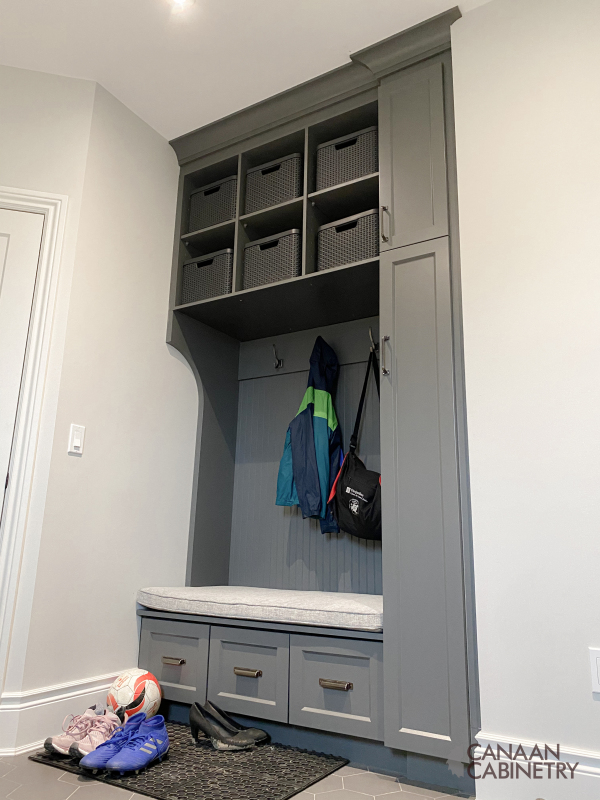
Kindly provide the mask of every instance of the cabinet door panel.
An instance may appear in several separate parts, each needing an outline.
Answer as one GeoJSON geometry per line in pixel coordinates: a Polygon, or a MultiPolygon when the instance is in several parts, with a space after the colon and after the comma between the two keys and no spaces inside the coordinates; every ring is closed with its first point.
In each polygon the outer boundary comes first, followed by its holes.
{"type": "Polygon", "coordinates": [[[380,247],[383,251],[448,235],[447,176],[445,148],[443,81],[443,63],[437,63],[400,72],[381,81],[379,92],[379,127],[380,203],[388,209],[382,213],[380,247]],[[383,236],[388,236],[388,242],[383,241],[383,236]]]}
{"type": "Polygon", "coordinates": [[[384,620],[385,745],[453,760],[467,760],[469,737],[462,553],[454,398],[451,296],[448,239],[441,239],[384,253],[381,260],[381,334],[390,337],[381,356],[390,374],[381,378],[381,408],[384,620]]]}

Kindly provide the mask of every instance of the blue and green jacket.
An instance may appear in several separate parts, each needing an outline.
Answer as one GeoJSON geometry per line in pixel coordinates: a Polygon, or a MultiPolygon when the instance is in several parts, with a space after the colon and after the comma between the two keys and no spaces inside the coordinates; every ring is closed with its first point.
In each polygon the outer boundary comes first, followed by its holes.
{"type": "Polygon", "coordinates": [[[322,532],[338,532],[339,528],[327,503],[331,487],[339,470],[343,456],[340,430],[333,404],[332,395],[339,372],[339,362],[333,349],[319,336],[316,340],[310,359],[310,369],[307,389],[297,414],[288,427],[278,476],[276,504],[282,506],[299,505],[304,518],[319,517],[322,532]]]}

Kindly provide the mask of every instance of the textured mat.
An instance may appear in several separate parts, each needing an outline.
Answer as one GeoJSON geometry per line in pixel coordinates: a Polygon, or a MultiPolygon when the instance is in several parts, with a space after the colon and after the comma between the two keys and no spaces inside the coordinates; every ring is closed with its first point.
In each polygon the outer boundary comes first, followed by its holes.
{"type": "MultiPolygon", "coordinates": [[[[196,744],[187,725],[167,722],[170,744],[169,756],[137,775],[133,774],[120,777],[110,777],[100,773],[92,777],[102,782],[162,800],[276,800],[286,800],[348,763],[347,759],[311,752],[276,744],[259,747],[249,751],[221,752],[215,750],[208,739],[202,739],[196,744]]],[[[72,759],[43,752],[30,756],[31,760],[77,774],[90,775],[72,759]]]]}

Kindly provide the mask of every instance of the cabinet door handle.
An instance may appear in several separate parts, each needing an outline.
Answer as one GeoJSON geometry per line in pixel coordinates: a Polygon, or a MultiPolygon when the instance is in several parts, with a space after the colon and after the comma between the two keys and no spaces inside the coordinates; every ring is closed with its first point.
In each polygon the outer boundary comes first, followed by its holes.
{"type": "Polygon", "coordinates": [[[385,362],[385,354],[386,346],[385,348],[386,343],[390,341],[390,336],[384,335],[381,341],[381,368],[383,376],[387,376],[390,374],[390,370],[386,367],[385,362]]]}
{"type": "Polygon", "coordinates": [[[240,676],[254,678],[259,678],[263,676],[262,670],[251,669],[236,667],[234,667],[233,671],[235,675],[240,676]]]}
{"type": "Polygon", "coordinates": [[[319,685],[323,688],[336,690],[343,691],[348,691],[353,690],[353,685],[351,682],[347,682],[339,680],[327,679],[319,678],[319,685]]]}
{"type": "Polygon", "coordinates": [[[165,665],[172,665],[181,666],[186,664],[186,660],[182,658],[179,658],[163,656],[162,659],[162,663],[165,665]]]}
{"type": "Polygon", "coordinates": [[[382,205],[380,208],[380,229],[381,241],[385,243],[389,241],[389,236],[386,236],[384,232],[384,212],[388,212],[388,206],[382,205]]]}

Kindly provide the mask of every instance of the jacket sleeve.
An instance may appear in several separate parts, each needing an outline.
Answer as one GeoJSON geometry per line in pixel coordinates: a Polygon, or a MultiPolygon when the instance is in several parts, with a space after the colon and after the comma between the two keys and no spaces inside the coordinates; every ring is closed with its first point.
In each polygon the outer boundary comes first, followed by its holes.
{"type": "MultiPolygon", "coordinates": [[[[334,430],[329,431],[329,465],[328,498],[343,461],[343,452],[340,428],[339,423],[334,430]]],[[[331,504],[326,504],[326,514],[320,519],[321,533],[339,533],[339,527],[333,513],[333,509],[331,504]]]]}
{"type": "Polygon", "coordinates": [[[276,505],[281,506],[292,506],[298,504],[298,497],[293,476],[291,436],[289,426],[288,428],[285,441],[284,450],[280,463],[277,482],[277,488],[276,505]]]}
{"type": "Polygon", "coordinates": [[[322,507],[321,500],[321,490],[313,430],[313,418],[310,408],[305,408],[290,424],[289,429],[290,433],[293,471],[294,480],[299,504],[303,517],[320,516],[322,507]]]}

